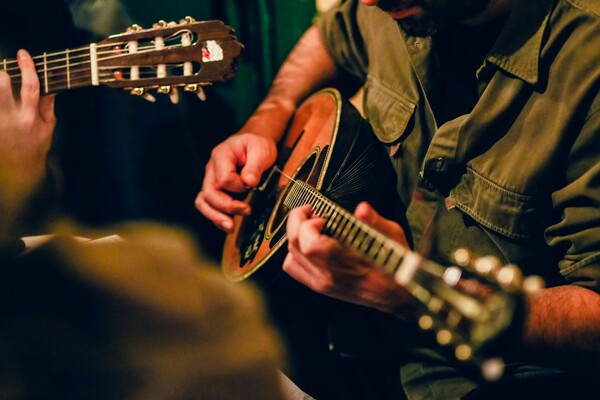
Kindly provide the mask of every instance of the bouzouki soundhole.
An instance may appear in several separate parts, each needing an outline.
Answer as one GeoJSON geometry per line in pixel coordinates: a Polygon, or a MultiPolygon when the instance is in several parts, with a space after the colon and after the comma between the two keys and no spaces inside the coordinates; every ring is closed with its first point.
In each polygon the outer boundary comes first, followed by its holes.
{"type": "Polygon", "coordinates": [[[281,264],[285,256],[286,244],[285,222],[290,209],[283,204],[293,180],[305,182],[316,190],[328,195],[346,209],[353,211],[358,202],[364,200],[368,201],[385,216],[392,218],[396,215],[397,207],[396,178],[392,165],[384,148],[377,140],[370,127],[357,110],[334,89],[326,89],[313,95],[299,107],[282,141],[275,172],[267,171],[259,188],[251,191],[246,199],[253,210],[251,216],[234,216],[234,232],[226,237],[222,262],[223,271],[230,280],[239,281],[252,276],[263,282],[274,280],[281,271],[281,264]]]}

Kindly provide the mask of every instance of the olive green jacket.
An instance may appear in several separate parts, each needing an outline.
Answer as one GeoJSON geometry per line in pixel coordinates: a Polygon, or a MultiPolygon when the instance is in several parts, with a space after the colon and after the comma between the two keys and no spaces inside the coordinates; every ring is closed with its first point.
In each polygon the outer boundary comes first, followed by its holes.
{"type": "Polygon", "coordinates": [[[503,261],[516,263],[527,273],[543,274],[549,285],[571,282],[599,291],[600,287],[600,114],[600,7],[597,3],[580,0],[518,0],[492,49],[477,72],[479,98],[472,112],[438,126],[433,110],[440,99],[440,69],[433,39],[406,35],[389,16],[376,7],[367,7],[356,1],[343,1],[339,7],[323,15],[318,24],[323,40],[340,67],[364,82],[364,113],[380,140],[387,145],[398,174],[398,191],[405,204],[410,229],[417,249],[440,262],[449,262],[453,249],[464,247],[482,255],[493,254],[503,261]]]}

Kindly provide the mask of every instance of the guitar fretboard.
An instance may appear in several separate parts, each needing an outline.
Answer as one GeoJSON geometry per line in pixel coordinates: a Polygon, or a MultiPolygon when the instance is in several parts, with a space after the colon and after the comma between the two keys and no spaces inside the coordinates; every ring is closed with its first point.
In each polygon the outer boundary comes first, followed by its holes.
{"type": "MultiPolygon", "coordinates": [[[[45,94],[56,93],[64,90],[68,90],[95,84],[93,73],[96,67],[94,63],[95,49],[93,45],[75,49],[68,49],[59,52],[45,53],[33,57],[35,67],[40,83],[40,93],[45,94]]],[[[14,91],[20,89],[22,82],[22,76],[16,59],[3,59],[0,64],[0,69],[8,73],[11,78],[11,82],[14,91]]]]}

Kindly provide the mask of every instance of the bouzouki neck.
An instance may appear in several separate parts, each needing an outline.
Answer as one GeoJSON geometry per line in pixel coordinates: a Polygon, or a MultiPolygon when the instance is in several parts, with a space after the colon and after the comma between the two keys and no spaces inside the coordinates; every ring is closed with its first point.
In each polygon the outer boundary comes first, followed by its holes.
{"type": "Polygon", "coordinates": [[[310,203],[314,214],[324,219],[323,233],[337,240],[344,245],[357,251],[388,273],[418,300],[421,310],[418,326],[426,330],[435,330],[438,344],[453,347],[455,358],[477,364],[488,379],[497,379],[502,370],[501,359],[483,356],[493,343],[495,347],[509,336],[508,331],[517,330],[519,309],[523,307],[521,294],[523,282],[519,269],[513,265],[502,265],[494,257],[483,257],[473,261],[463,248],[455,252],[456,266],[444,267],[397,243],[359,220],[352,214],[303,181],[293,180],[284,195],[283,203],[289,210],[310,203]]]}

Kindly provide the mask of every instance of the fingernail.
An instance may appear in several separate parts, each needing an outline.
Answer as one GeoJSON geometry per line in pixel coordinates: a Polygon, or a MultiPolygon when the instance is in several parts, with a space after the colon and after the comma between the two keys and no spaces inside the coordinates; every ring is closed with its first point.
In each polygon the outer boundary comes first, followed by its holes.
{"type": "Polygon", "coordinates": [[[253,173],[249,173],[247,176],[247,180],[251,182],[253,186],[258,180],[258,179],[257,175],[253,173]]]}
{"type": "Polygon", "coordinates": [[[233,228],[233,225],[232,221],[227,220],[220,223],[221,226],[224,230],[229,231],[233,228]]]}
{"type": "Polygon", "coordinates": [[[23,60],[27,58],[27,53],[24,49],[20,49],[17,53],[17,57],[21,60],[23,60]]]}

